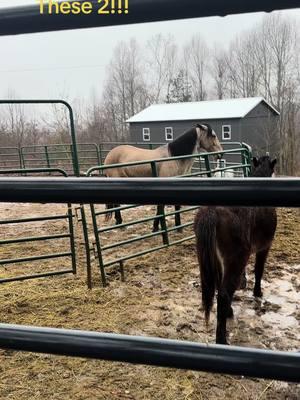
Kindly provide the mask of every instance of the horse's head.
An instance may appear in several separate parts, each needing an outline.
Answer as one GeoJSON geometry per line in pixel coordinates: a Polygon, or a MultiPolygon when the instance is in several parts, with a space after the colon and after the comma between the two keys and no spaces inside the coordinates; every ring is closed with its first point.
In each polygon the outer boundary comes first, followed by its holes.
{"type": "Polygon", "coordinates": [[[253,165],[252,174],[253,177],[272,177],[274,174],[274,169],[277,162],[276,158],[272,160],[271,159],[268,155],[267,155],[257,158],[258,157],[253,157],[252,161],[253,165]]]}
{"type": "MultiPolygon", "coordinates": [[[[223,151],[222,145],[221,145],[215,132],[210,125],[205,123],[206,124],[197,124],[196,127],[197,134],[198,140],[198,151],[199,153],[201,148],[206,150],[208,152],[219,152],[223,151]]],[[[218,158],[222,158],[221,154],[216,157],[218,158]]]]}

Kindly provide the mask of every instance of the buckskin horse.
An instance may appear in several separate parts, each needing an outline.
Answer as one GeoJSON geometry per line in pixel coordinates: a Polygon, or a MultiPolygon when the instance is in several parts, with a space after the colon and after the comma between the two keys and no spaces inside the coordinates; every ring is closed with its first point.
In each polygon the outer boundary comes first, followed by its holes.
{"type": "MultiPolygon", "coordinates": [[[[128,145],[121,145],[114,148],[108,153],[103,165],[117,164],[152,160],[164,158],[175,157],[200,153],[201,148],[208,152],[221,152],[223,149],[216,134],[209,124],[197,124],[197,125],[184,133],[172,142],[154,149],[144,149],[128,145]]],[[[173,160],[156,163],[157,175],[160,177],[166,177],[183,175],[189,173],[192,167],[194,161],[193,157],[183,159],[173,160]]],[[[150,163],[132,166],[123,166],[105,169],[104,176],[111,177],[152,177],[152,171],[150,163]]],[[[115,210],[115,219],[117,225],[122,223],[122,219],[120,210],[115,210]]],[[[175,213],[175,226],[181,226],[180,213],[175,213]]],[[[155,218],[152,231],[156,232],[159,228],[159,218],[155,218]]],[[[158,205],[157,210],[157,215],[161,215],[164,209],[164,205],[158,205]]],[[[120,207],[116,204],[105,205],[107,209],[120,207]]],[[[106,213],[106,222],[111,218],[112,213],[106,213]]],[[[180,206],[175,206],[176,211],[179,211],[180,206]]]]}
{"type": "MultiPolygon", "coordinates": [[[[202,303],[204,309],[206,324],[208,324],[216,290],[218,292],[217,301],[217,318],[216,343],[227,344],[226,335],[226,319],[233,317],[233,311],[231,305],[234,293],[239,287],[240,283],[243,278],[250,255],[256,253],[255,267],[255,275],[254,296],[262,298],[261,281],[265,264],[276,230],[277,220],[276,209],[267,207],[220,207],[210,206],[200,208],[196,214],[194,226],[198,259],[200,268],[200,272],[202,292],[202,303]]],[[[253,158],[252,177],[269,177],[273,176],[276,159],[272,161],[268,155],[258,158],[253,158]]]]}

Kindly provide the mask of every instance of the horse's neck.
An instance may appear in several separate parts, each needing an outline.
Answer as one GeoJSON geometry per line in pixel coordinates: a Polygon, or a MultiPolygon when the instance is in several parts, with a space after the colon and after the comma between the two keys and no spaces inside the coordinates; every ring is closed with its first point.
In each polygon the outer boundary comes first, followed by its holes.
{"type": "Polygon", "coordinates": [[[169,152],[172,157],[181,156],[192,154],[196,151],[197,141],[197,132],[193,129],[191,129],[170,143],[168,145],[169,152]]]}

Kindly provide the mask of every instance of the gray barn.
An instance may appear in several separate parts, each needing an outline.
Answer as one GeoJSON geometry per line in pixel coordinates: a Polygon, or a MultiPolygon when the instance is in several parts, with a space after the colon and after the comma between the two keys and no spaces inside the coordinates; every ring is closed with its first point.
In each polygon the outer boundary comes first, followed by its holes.
{"type": "Polygon", "coordinates": [[[254,151],[269,151],[273,153],[276,152],[278,139],[277,128],[279,116],[279,112],[260,96],[253,98],[248,98],[208,101],[181,103],[173,103],[152,105],[127,120],[130,125],[130,133],[131,141],[136,142],[159,142],[159,143],[171,141],[196,124],[200,122],[208,122],[213,128],[222,142],[245,142],[252,146],[254,151]]]}

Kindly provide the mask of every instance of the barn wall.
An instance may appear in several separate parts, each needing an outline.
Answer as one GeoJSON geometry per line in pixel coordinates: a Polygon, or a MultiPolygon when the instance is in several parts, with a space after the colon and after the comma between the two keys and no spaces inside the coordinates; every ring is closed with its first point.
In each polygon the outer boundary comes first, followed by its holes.
{"type": "Polygon", "coordinates": [[[142,133],[144,128],[150,128],[151,138],[151,142],[166,142],[165,137],[165,127],[173,127],[174,139],[198,123],[202,123],[209,122],[209,123],[218,135],[219,140],[222,140],[222,125],[231,125],[232,129],[232,136],[231,141],[240,141],[241,139],[240,124],[239,119],[226,119],[222,120],[218,120],[202,121],[197,120],[191,121],[172,121],[154,122],[132,123],[130,125],[130,129],[131,141],[138,142],[143,142],[143,137],[142,133]]]}
{"type": "Polygon", "coordinates": [[[278,151],[278,132],[277,125],[278,127],[279,116],[272,111],[265,103],[261,103],[251,111],[242,121],[242,140],[252,146],[254,153],[263,153],[267,151],[274,154],[278,151]]]}
{"type": "Polygon", "coordinates": [[[278,138],[277,127],[279,116],[263,102],[262,102],[242,119],[228,119],[204,121],[195,120],[191,121],[171,121],[155,122],[131,123],[130,128],[131,140],[135,142],[143,142],[142,135],[142,131],[144,127],[150,128],[151,136],[151,142],[165,142],[165,127],[173,127],[174,138],[178,137],[184,132],[189,129],[197,123],[205,122],[209,122],[217,134],[220,140],[222,140],[222,125],[231,125],[231,141],[244,142],[248,143],[256,153],[262,153],[268,151],[274,154],[278,151],[278,138]]]}

